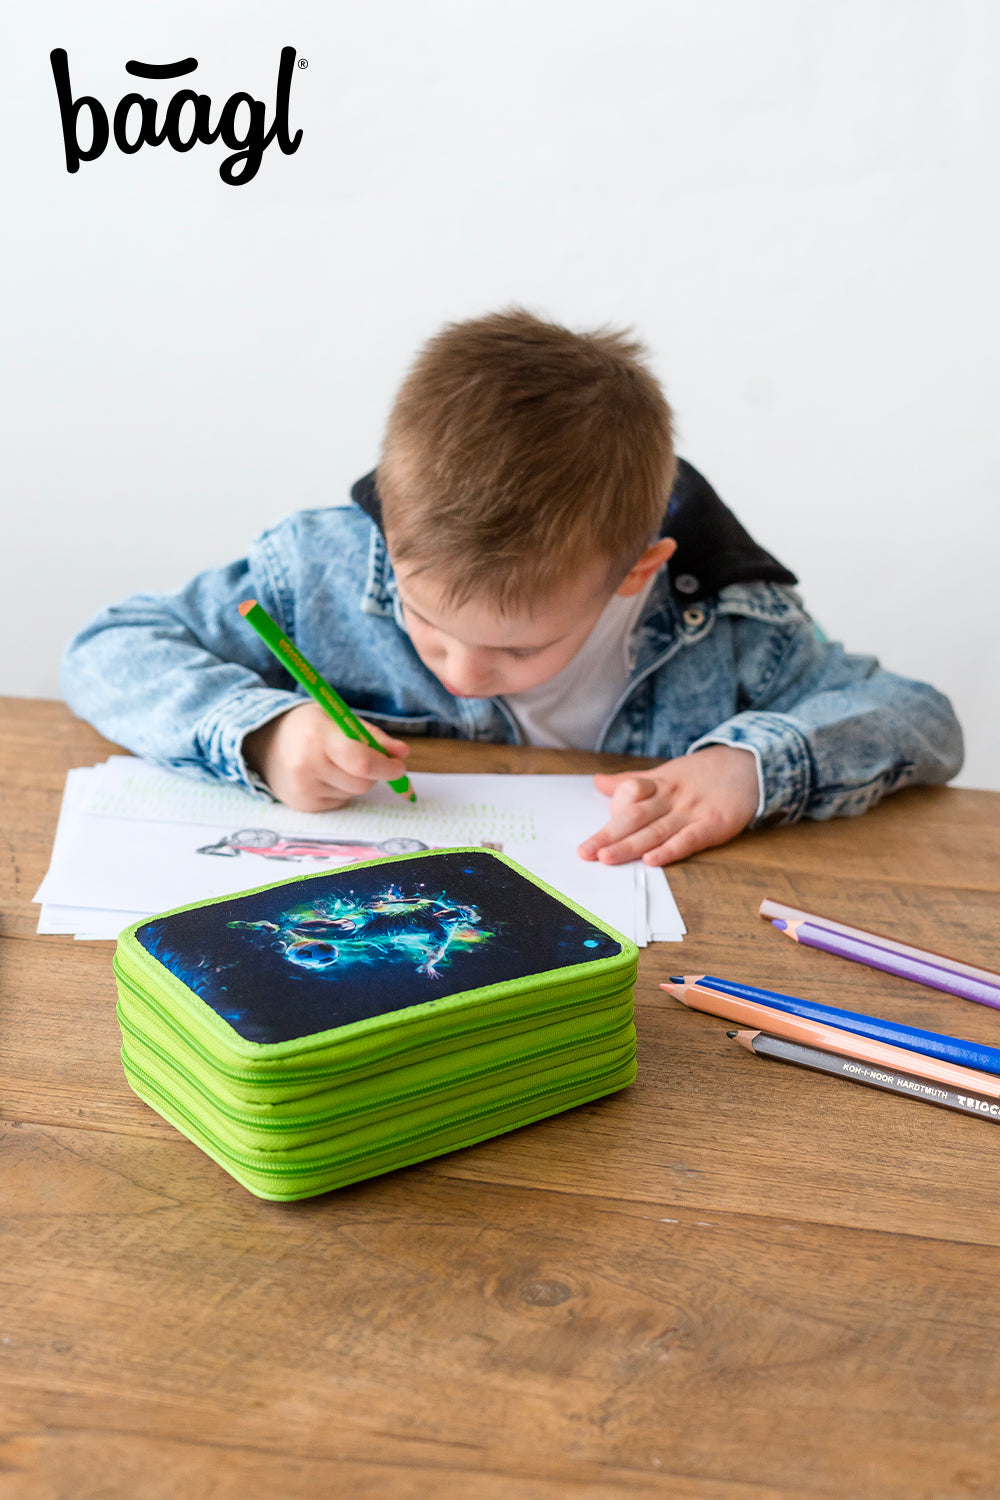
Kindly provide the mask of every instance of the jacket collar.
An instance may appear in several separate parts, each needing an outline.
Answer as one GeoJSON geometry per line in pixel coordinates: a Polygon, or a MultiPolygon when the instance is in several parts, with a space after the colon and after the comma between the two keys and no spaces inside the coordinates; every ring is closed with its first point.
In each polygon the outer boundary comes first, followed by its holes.
{"type": "MultiPolygon", "coordinates": [[[[398,623],[402,626],[396,581],[381,528],[378,522],[371,530],[369,545],[368,568],[365,585],[361,600],[361,610],[367,614],[386,617],[396,617],[398,623]]],[[[352,487],[352,498],[357,499],[356,492],[365,481],[361,480],[352,487]]],[[[371,515],[371,511],[362,506],[366,514],[371,515]]]]}

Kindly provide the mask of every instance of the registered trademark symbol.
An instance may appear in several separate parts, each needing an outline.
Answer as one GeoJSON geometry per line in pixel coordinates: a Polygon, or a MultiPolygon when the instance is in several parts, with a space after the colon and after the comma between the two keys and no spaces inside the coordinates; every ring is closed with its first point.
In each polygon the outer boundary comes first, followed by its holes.
{"type": "Polygon", "coordinates": [[[303,69],[307,68],[309,65],[308,60],[304,58],[299,58],[297,64],[298,68],[303,69]]]}

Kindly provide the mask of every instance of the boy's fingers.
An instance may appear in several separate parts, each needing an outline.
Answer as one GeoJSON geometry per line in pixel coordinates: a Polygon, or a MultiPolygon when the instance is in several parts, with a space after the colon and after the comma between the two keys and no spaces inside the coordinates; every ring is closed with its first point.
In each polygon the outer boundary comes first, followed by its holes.
{"type": "Polygon", "coordinates": [[[345,778],[349,777],[366,784],[351,789],[358,793],[365,791],[376,781],[397,779],[407,773],[404,760],[393,755],[387,756],[363,742],[345,739],[337,747],[336,755],[329,755],[331,767],[337,773],[329,778],[337,784],[345,784],[345,778]]]}
{"type": "Polygon", "coordinates": [[[360,796],[369,791],[375,778],[355,775],[350,772],[341,765],[331,764],[325,777],[322,778],[322,790],[329,795],[341,794],[346,797],[360,796]]]}
{"type": "Polygon", "coordinates": [[[643,857],[663,844],[665,835],[668,831],[673,832],[676,827],[676,820],[672,819],[668,825],[665,819],[648,824],[633,833],[605,846],[598,851],[597,858],[601,863],[616,864],[630,862],[643,857]]]}
{"type": "Polygon", "coordinates": [[[390,735],[379,727],[360,718],[359,720],[373,737],[392,754],[398,756],[407,756],[411,749],[407,743],[390,735]]]}
{"type": "Polygon", "coordinates": [[[656,790],[656,783],[650,778],[626,771],[625,773],[597,773],[592,777],[595,788],[603,794],[613,799],[624,794],[633,800],[650,795],[656,790]]]}
{"type": "Polygon", "coordinates": [[[609,821],[599,831],[581,844],[578,849],[579,856],[586,859],[600,858],[609,862],[635,858],[662,838],[662,832],[644,838],[653,823],[656,809],[650,802],[657,790],[656,783],[647,778],[630,777],[618,782],[611,796],[609,821]]]}
{"type": "Polygon", "coordinates": [[[644,863],[660,866],[676,862],[702,850],[716,846],[733,836],[733,830],[712,822],[701,819],[686,823],[675,833],[643,856],[644,863]]]}
{"type": "Polygon", "coordinates": [[[325,812],[339,809],[349,804],[353,798],[346,792],[339,792],[329,787],[322,787],[311,793],[293,794],[281,799],[287,805],[297,810],[309,812],[325,812]]]}
{"type": "Polygon", "coordinates": [[[606,796],[610,796],[615,790],[621,779],[620,774],[604,773],[594,773],[593,778],[593,783],[596,789],[606,796]]]}
{"type": "MultiPolygon", "coordinates": [[[[337,774],[334,767],[328,780],[321,770],[298,771],[282,767],[269,784],[273,793],[283,804],[301,811],[312,812],[326,811],[345,805],[357,792],[348,784],[352,779],[341,774],[337,781],[332,778],[337,774]]],[[[367,783],[360,783],[361,790],[367,790],[367,783]]]]}
{"type": "Polygon", "coordinates": [[[652,867],[661,867],[683,859],[717,842],[706,834],[704,827],[696,824],[687,824],[677,833],[643,855],[643,862],[652,867]]]}
{"type": "Polygon", "coordinates": [[[655,813],[650,801],[657,791],[656,783],[649,779],[632,776],[618,782],[611,794],[608,810],[608,821],[596,837],[606,843],[620,838],[649,822],[655,813]]]}

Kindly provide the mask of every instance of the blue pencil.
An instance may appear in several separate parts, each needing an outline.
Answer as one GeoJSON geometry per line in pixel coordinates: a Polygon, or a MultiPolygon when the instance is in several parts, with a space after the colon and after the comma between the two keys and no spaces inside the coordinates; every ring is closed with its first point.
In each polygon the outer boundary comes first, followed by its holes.
{"type": "Polygon", "coordinates": [[[710,975],[671,977],[671,982],[695,988],[703,992],[712,991],[758,1003],[786,1013],[799,1016],[933,1057],[1000,1076],[1000,1049],[813,1002],[760,988],[728,981],[710,975]]]}

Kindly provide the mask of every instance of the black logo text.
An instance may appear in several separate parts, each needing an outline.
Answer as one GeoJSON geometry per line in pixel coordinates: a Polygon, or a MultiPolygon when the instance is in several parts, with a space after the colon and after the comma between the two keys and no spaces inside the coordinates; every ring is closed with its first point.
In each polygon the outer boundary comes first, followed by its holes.
{"type": "MultiPolygon", "coordinates": [[[[92,95],[72,96],[67,51],[58,47],[49,54],[61,113],[67,172],[76,173],[81,163],[99,159],[112,137],[120,151],[131,156],[144,145],[157,146],[166,143],[178,152],[187,152],[197,143],[210,144],[219,138],[233,152],[219,165],[220,178],[229,185],[245,185],[257,175],[265,149],[276,139],[282,154],[294,154],[302,138],[302,129],[289,136],[289,95],[296,54],[293,47],[283,47],[280,56],[273,119],[268,129],[266,105],[244,91],[235,92],[221,107],[213,125],[211,97],[183,87],[171,97],[160,115],[160,101],[134,91],[124,94],[110,116],[102,103],[92,95]],[[90,146],[80,144],[78,122],[84,109],[90,114],[90,146]]],[[[198,60],[192,57],[160,65],[129,60],[124,70],[134,77],[158,81],[183,77],[197,70],[198,60]]]]}

